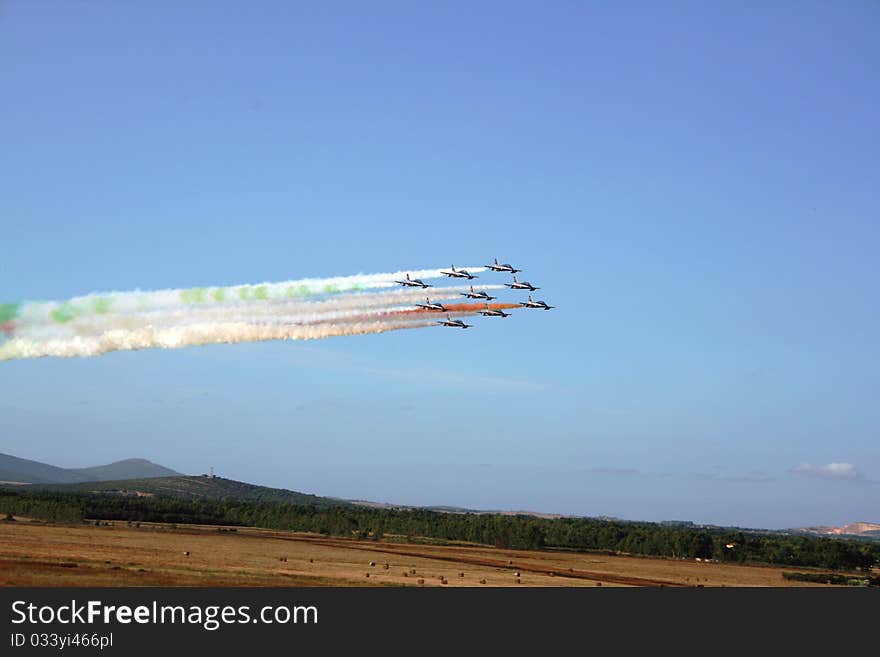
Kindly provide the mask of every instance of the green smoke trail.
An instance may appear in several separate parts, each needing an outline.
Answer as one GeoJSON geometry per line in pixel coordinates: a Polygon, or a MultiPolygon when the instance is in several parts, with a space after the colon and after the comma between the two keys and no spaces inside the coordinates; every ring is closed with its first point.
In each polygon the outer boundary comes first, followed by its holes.
{"type": "Polygon", "coordinates": [[[111,299],[104,297],[100,297],[95,300],[93,305],[93,309],[96,314],[104,314],[108,313],[111,307],[112,303],[111,299]]]}
{"type": "Polygon", "coordinates": [[[19,303],[4,303],[0,305],[0,323],[11,321],[17,317],[20,305],[19,303]]]}
{"type": "Polygon", "coordinates": [[[69,304],[64,303],[57,308],[51,311],[50,316],[56,323],[65,323],[71,321],[78,314],[74,308],[69,304]]]}

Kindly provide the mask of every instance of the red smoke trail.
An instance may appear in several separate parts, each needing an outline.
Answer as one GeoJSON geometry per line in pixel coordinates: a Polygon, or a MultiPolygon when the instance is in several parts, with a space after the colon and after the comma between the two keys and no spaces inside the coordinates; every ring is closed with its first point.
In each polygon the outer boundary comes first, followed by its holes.
{"type": "MultiPolygon", "coordinates": [[[[380,320],[386,318],[403,318],[410,317],[414,319],[421,316],[429,316],[433,315],[442,316],[444,312],[418,308],[403,310],[391,310],[384,312],[373,312],[341,318],[335,318],[324,320],[313,320],[306,324],[345,323],[374,320],[380,320]]],[[[458,303],[456,304],[443,304],[447,312],[463,315],[474,315],[485,309],[486,303],[458,303]]],[[[519,304],[509,303],[490,303],[489,308],[493,310],[506,310],[520,308],[519,304]]]]}
{"type": "Polygon", "coordinates": [[[13,322],[8,322],[0,323],[0,330],[7,335],[10,336],[13,334],[15,328],[13,322]]]}
{"type": "MultiPolygon", "coordinates": [[[[444,308],[451,313],[463,313],[474,314],[486,309],[486,303],[458,303],[456,304],[443,304],[444,308]]],[[[416,309],[401,311],[396,311],[388,314],[395,315],[418,315],[425,314],[430,315],[443,313],[438,311],[421,308],[414,308],[416,309]]],[[[506,310],[520,308],[519,304],[511,303],[489,303],[489,308],[493,310],[506,310]]]]}
{"type": "MultiPolygon", "coordinates": [[[[451,312],[478,312],[485,309],[486,303],[459,303],[457,304],[444,304],[444,307],[451,312]]],[[[489,303],[489,308],[493,310],[503,310],[519,308],[519,304],[513,303],[489,303]]]]}

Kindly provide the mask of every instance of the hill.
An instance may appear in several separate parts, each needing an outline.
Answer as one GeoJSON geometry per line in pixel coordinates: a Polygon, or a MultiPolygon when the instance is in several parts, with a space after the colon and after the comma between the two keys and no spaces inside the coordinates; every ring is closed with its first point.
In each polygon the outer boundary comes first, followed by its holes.
{"type": "Polygon", "coordinates": [[[110,464],[79,469],[70,471],[80,474],[86,478],[82,481],[106,481],[153,478],[158,477],[178,476],[181,474],[169,468],[154,463],[145,459],[134,458],[115,462],[110,464]]]}
{"type": "Polygon", "coordinates": [[[318,496],[289,490],[266,487],[218,477],[202,476],[180,476],[163,477],[57,484],[38,483],[24,486],[15,486],[16,490],[24,491],[29,490],[52,491],[62,493],[99,493],[122,496],[159,497],[187,500],[231,500],[245,502],[271,502],[311,506],[321,508],[352,506],[343,500],[318,496]]]}
{"type": "Polygon", "coordinates": [[[11,482],[30,483],[73,482],[86,480],[75,473],[69,470],[39,462],[20,458],[5,454],[0,454],[0,481],[11,482]]]}
{"type": "Polygon", "coordinates": [[[7,482],[40,484],[49,483],[75,483],[79,482],[119,480],[179,475],[176,471],[143,459],[128,459],[104,465],[78,469],[64,468],[0,453],[0,481],[7,482]]]}

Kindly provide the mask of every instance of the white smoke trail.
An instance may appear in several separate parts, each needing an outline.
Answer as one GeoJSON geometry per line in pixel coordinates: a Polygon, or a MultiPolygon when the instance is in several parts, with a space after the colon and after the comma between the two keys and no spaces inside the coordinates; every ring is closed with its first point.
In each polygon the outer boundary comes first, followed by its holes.
{"type": "Polygon", "coordinates": [[[376,333],[413,328],[432,326],[433,322],[426,321],[420,317],[417,321],[402,320],[296,326],[264,324],[251,324],[243,322],[192,324],[181,326],[157,328],[147,327],[134,330],[110,330],[99,336],[78,336],[40,341],[23,338],[14,338],[0,346],[0,360],[53,356],[62,357],[84,357],[95,356],[118,350],[135,350],[151,348],[171,349],[197,345],[290,339],[295,340],[318,339],[335,336],[376,333]]]}

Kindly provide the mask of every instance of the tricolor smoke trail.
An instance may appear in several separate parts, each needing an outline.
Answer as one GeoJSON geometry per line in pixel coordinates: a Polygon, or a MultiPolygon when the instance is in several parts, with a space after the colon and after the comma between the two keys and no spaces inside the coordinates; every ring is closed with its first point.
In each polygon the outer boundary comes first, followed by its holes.
{"type": "MultiPolygon", "coordinates": [[[[196,345],[290,339],[301,340],[435,326],[436,312],[414,308],[414,303],[430,298],[432,302],[459,299],[469,286],[432,287],[428,289],[399,289],[396,282],[409,273],[412,278],[431,279],[443,276],[437,269],[221,287],[91,294],[60,302],[30,302],[0,305],[0,330],[8,338],[0,344],[0,360],[49,356],[88,357],[113,351],[153,348],[177,348],[196,345]]],[[[486,307],[484,303],[446,303],[447,312],[462,316],[477,314],[486,307]]],[[[516,308],[518,304],[489,304],[494,309],[516,308]]],[[[501,289],[502,285],[480,285],[481,290],[501,289]]],[[[468,270],[479,273],[485,268],[475,267],[468,270]]]]}
{"type": "MultiPolygon", "coordinates": [[[[396,281],[408,274],[413,278],[434,279],[443,276],[441,268],[420,270],[316,279],[312,278],[273,283],[216,287],[203,287],[155,291],[115,292],[82,296],[62,302],[34,302],[23,304],[0,304],[0,324],[17,317],[16,323],[65,323],[84,316],[107,314],[111,312],[143,312],[151,310],[187,307],[215,307],[233,303],[291,300],[304,300],[327,295],[397,287],[396,281]]],[[[485,271],[483,266],[468,269],[472,272],[485,271]]]]}

